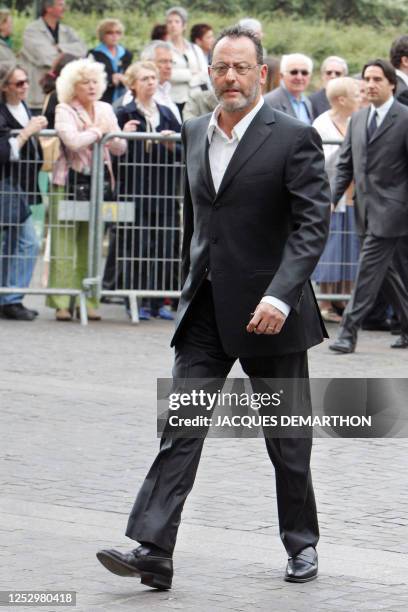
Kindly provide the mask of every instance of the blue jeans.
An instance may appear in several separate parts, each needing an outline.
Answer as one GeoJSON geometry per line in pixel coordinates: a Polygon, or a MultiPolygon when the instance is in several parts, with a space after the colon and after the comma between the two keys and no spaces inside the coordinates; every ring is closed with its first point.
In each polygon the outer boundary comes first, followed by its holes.
{"type": "MultiPolygon", "coordinates": [[[[4,228],[3,231],[0,261],[0,287],[29,287],[34,269],[39,249],[38,242],[31,215],[21,225],[4,228]]],[[[23,294],[9,294],[5,295],[0,295],[0,304],[3,305],[22,302],[23,294]]]]}

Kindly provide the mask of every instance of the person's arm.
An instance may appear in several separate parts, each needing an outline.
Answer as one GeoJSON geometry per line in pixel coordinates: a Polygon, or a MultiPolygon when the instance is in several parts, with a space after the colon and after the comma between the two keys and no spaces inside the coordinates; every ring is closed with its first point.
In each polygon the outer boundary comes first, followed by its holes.
{"type": "MultiPolygon", "coordinates": [[[[127,148],[127,141],[123,138],[116,138],[110,139],[107,143],[107,147],[112,154],[118,156],[124,154],[127,148]]],[[[109,111],[108,115],[106,128],[107,132],[120,132],[121,128],[119,127],[118,120],[112,108],[108,107],[109,111]]]]}
{"type": "MultiPolygon", "coordinates": [[[[194,219],[193,208],[188,179],[187,172],[185,171],[184,181],[185,179],[184,188],[183,213],[183,234],[181,256],[181,285],[183,286],[188,276],[190,268],[190,250],[191,242],[194,230],[194,219]]],[[[185,156],[186,159],[187,144],[186,139],[186,132],[185,125],[183,125],[181,134],[185,156]]]]}
{"type": "MultiPolygon", "coordinates": [[[[298,312],[303,289],[318,262],[328,237],[330,217],[330,190],[324,167],[324,158],[320,136],[314,128],[303,125],[286,161],[285,178],[285,186],[288,192],[288,205],[291,211],[292,228],[285,245],[279,267],[264,295],[280,300],[286,305],[298,312]]],[[[265,334],[276,334],[280,332],[286,320],[285,314],[275,305],[261,301],[247,327],[248,333],[265,334]]]]}
{"type": "Polygon", "coordinates": [[[334,183],[332,202],[336,205],[351,183],[353,179],[354,170],[353,167],[352,144],[352,121],[350,121],[348,127],[346,135],[343,143],[341,146],[339,157],[336,166],[336,173],[334,183]]]}
{"type": "Polygon", "coordinates": [[[328,236],[330,217],[330,190],[324,166],[324,159],[320,137],[315,129],[305,126],[298,136],[286,163],[285,181],[288,192],[292,223],[292,230],[286,242],[279,268],[264,294],[269,295],[282,300],[297,311],[303,288],[318,262],[325,245],[328,236]]]}
{"type": "Polygon", "coordinates": [[[84,130],[79,130],[74,114],[74,110],[66,104],[58,104],[56,108],[55,123],[55,128],[63,144],[70,150],[74,152],[84,148],[86,148],[102,138],[103,131],[97,127],[92,126],[84,130]]]}
{"type": "Polygon", "coordinates": [[[73,55],[77,57],[85,57],[87,52],[87,47],[73,29],[60,23],[60,31],[59,38],[58,47],[62,53],[68,53],[73,55]]]}

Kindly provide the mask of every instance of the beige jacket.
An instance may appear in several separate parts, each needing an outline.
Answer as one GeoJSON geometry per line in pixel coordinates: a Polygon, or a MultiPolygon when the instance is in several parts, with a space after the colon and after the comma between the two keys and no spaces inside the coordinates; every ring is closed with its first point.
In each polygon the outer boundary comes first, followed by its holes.
{"type": "Polygon", "coordinates": [[[10,47],[8,46],[6,42],[1,39],[0,40],[0,62],[5,62],[3,61],[11,62],[16,61],[16,58],[14,53],[10,47]]]}
{"type": "Polygon", "coordinates": [[[41,16],[40,18],[28,25],[23,36],[23,45],[19,55],[19,61],[23,67],[27,72],[30,84],[27,103],[30,108],[41,109],[43,105],[44,95],[39,82],[43,76],[50,68],[53,62],[61,52],[70,53],[78,57],[84,57],[87,52],[87,47],[80,39],[73,29],[61,23],[59,25],[59,43],[57,48],[54,39],[41,16]]]}

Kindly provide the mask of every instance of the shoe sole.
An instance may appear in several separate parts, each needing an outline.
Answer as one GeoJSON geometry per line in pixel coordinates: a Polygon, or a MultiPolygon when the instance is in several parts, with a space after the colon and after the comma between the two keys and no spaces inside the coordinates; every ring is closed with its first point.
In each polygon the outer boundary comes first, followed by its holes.
{"type": "Polygon", "coordinates": [[[331,346],[329,346],[329,350],[330,350],[333,352],[344,354],[350,354],[356,352],[353,350],[344,350],[339,348],[335,348],[331,346]]]}
{"type": "Polygon", "coordinates": [[[316,575],[306,578],[301,578],[289,577],[285,576],[284,579],[284,580],[288,582],[303,583],[312,581],[316,579],[317,579],[318,575],[316,573],[316,575]]]}
{"type": "Polygon", "coordinates": [[[140,570],[139,570],[128,564],[119,560],[108,553],[98,552],[96,555],[101,564],[112,573],[124,577],[135,577],[139,576],[141,579],[141,583],[152,588],[160,590],[167,590],[171,588],[172,580],[165,576],[160,574],[154,574],[140,570]]]}

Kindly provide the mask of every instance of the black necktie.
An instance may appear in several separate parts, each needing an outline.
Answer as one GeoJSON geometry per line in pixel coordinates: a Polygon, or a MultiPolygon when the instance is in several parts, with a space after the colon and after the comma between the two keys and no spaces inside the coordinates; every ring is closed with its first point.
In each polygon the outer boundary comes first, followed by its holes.
{"type": "Polygon", "coordinates": [[[370,141],[377,128],[377,118],[378,114],[377,111],[375,111],[369,124],[367,128],[367,137],[368,141],[370,141]]]}

